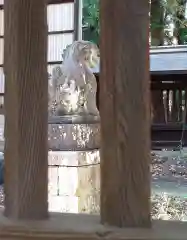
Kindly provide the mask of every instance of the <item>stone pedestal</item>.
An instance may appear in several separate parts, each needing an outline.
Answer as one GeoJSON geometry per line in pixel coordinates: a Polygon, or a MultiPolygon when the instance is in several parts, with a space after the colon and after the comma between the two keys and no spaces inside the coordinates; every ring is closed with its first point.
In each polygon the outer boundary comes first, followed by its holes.
{"type": "Polygon", "coordinates": [[[50,149],[48,157],[49,171],[49,193],[48,197],[49,207],[49,211],[58,212],[63,212],[80,213],[78,212],[94,213],[99,212],[99,206],[100,166],[100,157],[99,153],[100,139],[100,130],[99,119],[89,116],[85,117],[75,116],[71,117],[54,117],[49,120],[48,135],[49,149],[50,149]]]}
{"type": "Polygon", "coordinates": [[[62,212],[79,213],[83,212],[90,213],[99,213],[99,202],[100,172],[100,164],[99,166],[100,159],[99,152],[100,151],[96,150],[91,152],[77,152],[49,151],[49,172],[48,174],[49,182],[48,186],[49,190],[48,198],[49,206],[49,211],[56,212],[62,212]]]}

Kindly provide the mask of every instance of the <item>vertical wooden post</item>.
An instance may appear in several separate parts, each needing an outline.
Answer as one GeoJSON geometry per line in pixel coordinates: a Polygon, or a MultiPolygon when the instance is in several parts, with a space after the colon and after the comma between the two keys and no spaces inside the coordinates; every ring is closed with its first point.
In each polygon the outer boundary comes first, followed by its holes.
{"type": "MultiPolygon", "coordinates": [[[[153,111],[153,123],[165,123],[166,119],[165,118],[165,113],[163,97],[163,92],[162,88],[161,90],[155,89],[157,90],[152,90],[152,97],[151,101],[152,99],[153,111]]],[[[160,83],[160,87],[161,85],[163,83],[160,83]]]]}
{"type": "Polygon", "coordinates": [[[101,64],[100,97],[101,133],[102,137],[101,150],[101,222],[122,227],[150,227],[150,171],[149,167],[150,161],[150,95],[149,72],[148,40],[149,28],[148,30],[149,20],[148,14],[149,8],[148,0],[137,0],[126,1],[122,0],[101,0],[101,64]]]}
{"type": "Polygon", "coordinates": [[[47,199],[48,192],[47,187],[48,183],[47,176],[48,165],[47,128],[48,115],[47,111],[48,99],[47,62],[47,31],[46,0],[35,1],[31,0],[6,0],[4,5],[5,13],[5,107],[5,119],[6,117],[5,137],[5,216],[12,217],[18,219],[42,219],[47,217],[48,208],[47,199]]]}
{"type": "Polygon", "coordinates": [[[82,10],[83,6],[82,8],[83,3],[81,2],[84,0],[74,0],[74,38],[75,42],[77,40],[82,40],[82,10]]]}

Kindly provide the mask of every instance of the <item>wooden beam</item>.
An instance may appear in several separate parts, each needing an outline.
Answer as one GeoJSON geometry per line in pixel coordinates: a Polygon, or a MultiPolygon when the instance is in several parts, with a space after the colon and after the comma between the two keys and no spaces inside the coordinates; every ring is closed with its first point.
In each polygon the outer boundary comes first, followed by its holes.
{"type": "Polygon", "coordinates": [[[100,0],[101,8],[101,45],[100,49],[101,53],[100,105],[101,125],[101,134],[102,138],[101,145],[101,222],[122,227],[148,227],[151,225],[150,220],[150,172],[149,168],[150,160],[150,115],[149,70],[148,51],[149,19],[148,15],[149,9],[149,5],[147,0],[133,0],[129,1],[117,0],[100,0]]]}
{"type": "Polygon", "coordinates": [[[64,30],[62,31],[52,31],[48,32],[48,36],[51,35],[60,35],[64,34],[65,36],[65,34],[74,33],[74,30],[64,30]]]}
{"type": "Polygon", "coordinates": [[[75,1],[73,0],[47,0],[47,3],[50,4],[57,4],[68,3],[72,3],[75,1]]]}
{"type": "Polygon", "coordinates": [[[186,240],[187,231],[186,228],[186,222],[176,221],[164,221],[160,220],[156,221],[153,221],[153,229],[142,229],[126,228],[128,229],[115,228],[108,226],[104,226],[99,223],[99,216],[86,214],[71,214],[51,213],[50,218],[46,221],[22,221],[8,220],[0,214],[0,239],[5,240],[63,240],[101,240],[105,239],[110,240],[141,240],[139,239],[148,240],[167,240],[165,239],[174,240],[186,240]]]}
{"type": "Polygon", "coordinates": [[[40,219],[47,218],[48,212],[48,203],[47,205],[48,189],[47,173],[48,167],[48,150],[47,141],[48,115],[47,111],[48,107],[47,54],[47,23],[46,0],[37,1],[29,0],[7,0],[4,5],[5,15],[5,62],[4,66],[5,80],[5,110],[6,108],[5,134],[5,215],[11,218],[22,219],[40,219]]]}

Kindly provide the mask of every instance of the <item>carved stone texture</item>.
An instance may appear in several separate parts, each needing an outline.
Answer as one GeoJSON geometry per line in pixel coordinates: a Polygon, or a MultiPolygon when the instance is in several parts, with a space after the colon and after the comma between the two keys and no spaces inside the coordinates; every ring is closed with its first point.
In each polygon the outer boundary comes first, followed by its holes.
{"type": "Polygon", "coordinates": [[[74,43],[68,46],[63,55],[63,61],[62,65],[54,68],[52,74],[52,85],[49,92],[49,114],[61,116],[66,115],[99,115],[96,105],[96,97],[97,85],[95,77],[91,70],[94,66],[98,64],[99,60],[98,55],[99,55],[99,51],[96,45],[90,42],[86,41],[75,41],[74,43]]]}
{"type": "Polygon", "coordinates": [[[54,124],[50,124],[48,127],[48,139],[49,149],[56,151],[79,151],[79,150],[83,151],[98,149],[100,146],[100,125],[98,124],[66,124],[62,125],[54,124]]]}

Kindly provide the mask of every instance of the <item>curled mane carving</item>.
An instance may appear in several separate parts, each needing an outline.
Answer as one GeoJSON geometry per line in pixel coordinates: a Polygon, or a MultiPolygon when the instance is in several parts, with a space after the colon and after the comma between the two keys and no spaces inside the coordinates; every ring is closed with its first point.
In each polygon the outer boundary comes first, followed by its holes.
{"type": "Polygon", "coordinates": [[[99,115],[96,105],[96,95],[97,85],[95,77],[91,70],[93,68],[99,64],[99,51],[98,47],[94,44],[90,42],[86,41],[77,41],[67,46],[62,55],[63,59],[63,63],[53,69],[52,74],[52,85],[50,91],[49,109],[49,113],[52,114],[61,116],[66,115],[82,115],[86,114],[93,115],[99,115]]]}

